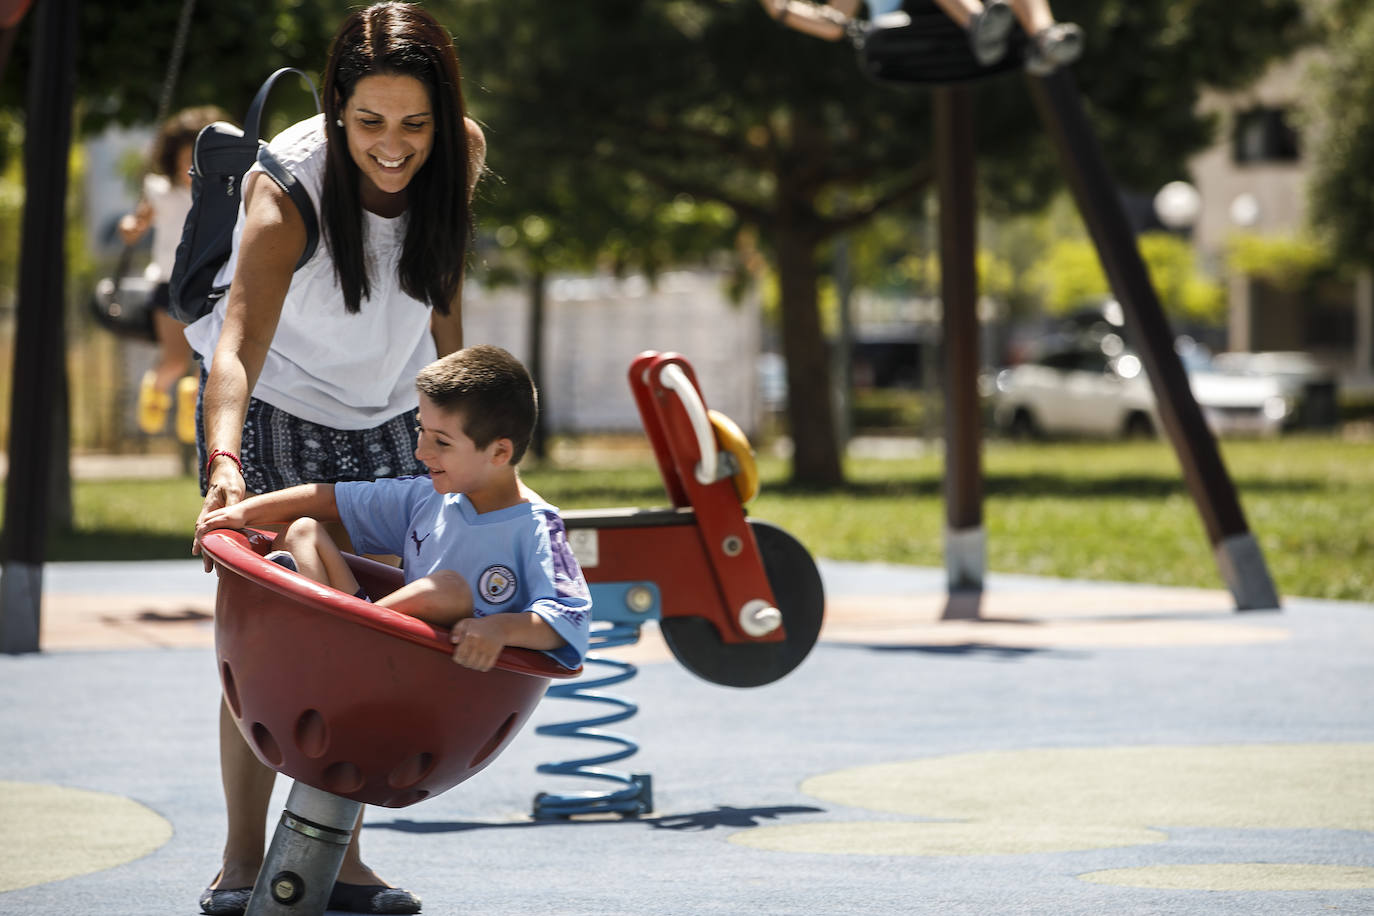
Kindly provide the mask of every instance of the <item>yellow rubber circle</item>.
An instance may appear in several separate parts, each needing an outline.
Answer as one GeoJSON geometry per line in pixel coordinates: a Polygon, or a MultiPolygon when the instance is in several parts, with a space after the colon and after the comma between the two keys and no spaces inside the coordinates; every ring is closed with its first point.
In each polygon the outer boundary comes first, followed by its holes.
{"type": "Polygon", "coordinates": [[[753,451],[744,433],[732,419],[716,410],[709,409],[708,416],[720,446],[735,458],[740,469],[733,475],[733,480],[740,503],[746,504],[753,500],[759,493],[759,477],[753,451]]]}

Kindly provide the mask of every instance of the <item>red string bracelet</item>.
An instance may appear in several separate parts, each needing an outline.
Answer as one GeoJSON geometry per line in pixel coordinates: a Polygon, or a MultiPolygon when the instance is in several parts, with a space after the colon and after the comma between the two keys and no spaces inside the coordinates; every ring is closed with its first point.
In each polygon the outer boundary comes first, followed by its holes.
{"type": "Polygon", "coordinates": [[[222,456],[227,457],[235,464],[239,471],[241,478],[243,475],[243,468],[242,463],[238,455],[230,451],[222,449],[216,449],[210,453],[206,463],[206,478],[208,479],[210,475],[211,467],[215,459],[222,456]]]}

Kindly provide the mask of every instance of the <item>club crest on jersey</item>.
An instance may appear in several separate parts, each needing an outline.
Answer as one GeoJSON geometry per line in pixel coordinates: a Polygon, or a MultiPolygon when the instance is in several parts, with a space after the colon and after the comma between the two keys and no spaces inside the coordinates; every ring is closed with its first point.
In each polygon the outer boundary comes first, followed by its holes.
{"type": "Polygon", "coordinates": [[[486,569],[482,574],[479,580],[479,591],[483,600],[490,604],[498,605],[504,603],[514,597],[517,585],[516,575],[505,565],[494,565],[486,569]]]}

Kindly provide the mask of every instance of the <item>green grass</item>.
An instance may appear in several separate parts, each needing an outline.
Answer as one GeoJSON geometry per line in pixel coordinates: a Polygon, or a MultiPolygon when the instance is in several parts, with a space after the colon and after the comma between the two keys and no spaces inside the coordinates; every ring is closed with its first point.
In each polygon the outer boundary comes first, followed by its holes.
{"type": "MultiPolygon", "coordinates": [[[[1203,526],[1171,447],[1164,442],[1023,444],[992,441],[984,451],[984,513],[990,571],[1187,586],[1223,587],[1203,526]]],[[[1224,441],[1223,458],[1281,594],[1374,601],[1374,443],[1294,436],[1276,441],[1224,441]]],[[[810,491],[786,486],[787,465],[777,461],[761,461],[762,491],[749,513],[790,530],[816,555],[834,559],[942,566],[945,523],[941,450],[910,460],[850,460],[846,466],[849,485],[839,491],[810,491]]],[[[664,504],[665,497],[656,472],[649,468],[611,471],[536,471],[525,475],[532,486],[564,508],[664,504]]]]}
{"type": "MultiPolygon", "coordinates": [[[[984,507],[989,569],[995,572],[1222,588],[1205,532],[1171,449],[1164,442],[1019,444],[990,441],[984,451],[984,507]]],[[[1294,437],[1273,441],[1226,441],[1222,454],[1281,595],[1374,601],[1374,444],[1319,437],[1294,437]]],[[[788,528],[818,557],[941,566],[944,523],[942,456],[938,448],[917,459],[849,461],[849,485],[839,491],[810,491],[787,486],[785,463],[762,460],[763,491],[749,513],[788,528]]],[[[190,530],[201,501],[191,478],[77,482],[74,493],[76,532],[52,534],[49,557],[56,560],[188,557],[190,530]]],[[[601,470],[531,468],[525,479],[545,496],[564,508],[664,505],[667,501],[655,467],[649,464],[601,470]]]]}
{"type": "Polygon", "coordinates": [[[49,538],[49,559],[77,561],[164,558],[189,558],[195,521],[202,502],[196,478],[188,476],[162,479],[77,480],[73,486],[73,506],[75,530],[68,532],[51,532],[49,538]]]}

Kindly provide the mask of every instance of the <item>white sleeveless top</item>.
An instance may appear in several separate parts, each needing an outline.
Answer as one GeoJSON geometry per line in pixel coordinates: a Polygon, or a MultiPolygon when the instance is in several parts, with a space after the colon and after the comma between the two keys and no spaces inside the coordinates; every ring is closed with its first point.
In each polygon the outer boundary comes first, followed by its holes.
{"type": "MultiPolygon", "coordinates": [[[[356,430],[373,428],[419,405],[414,376],[437,356],[430,330],[430,307],[401,291],[398,268],[408,215],[387,219],[365,211],[365,247],[372,290],[357,314],[347,315],[323,229],[314,256],[294,274],[282,307],[279,323],[252,396],[301,419],[338,429],[356,430]]],[[[323,114],[289,127],[269,143],[272,153],[302,182],[319,214],[326,153],[323,114]]],[[[226,295],[211,313],[187,327],[186,337],[209,371],[228,305],[226,295]]],[[[217,286],[232,280],[245,218],[241,204],[230,257],[216,277],[217,286]]],[[[263,169],[255,163],[248,174],[263,169]]]]}
{"type": "Polygon", "coordinates": [[[145,175],[143,186],[143,197],[152,210],[152,256],[143,276],[151,282],[166,282],[170,279],[184,223],[192,202],[189,186],[175,185],[169,177],[153,173],[145,175]]]}

